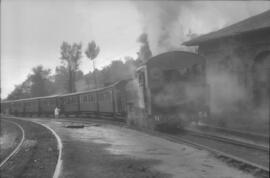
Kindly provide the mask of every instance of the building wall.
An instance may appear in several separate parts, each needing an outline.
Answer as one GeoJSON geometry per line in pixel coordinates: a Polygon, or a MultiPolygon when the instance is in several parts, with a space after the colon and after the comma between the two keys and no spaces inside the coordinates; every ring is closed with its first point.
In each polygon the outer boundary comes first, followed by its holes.
{"type": "Polygon", "coordinates": [[[266,32],[254,33],[248,35],[228,38],[202,44],[199,47],[198,53],[207,59],[207,80],[210,85],[210,108],[212,115],[216,116],[233,118],[240,120],[247,117],[255,119],[259,119],[267,121],[269,124],[270,108],[270,88],[270,31],[266,32]]]}

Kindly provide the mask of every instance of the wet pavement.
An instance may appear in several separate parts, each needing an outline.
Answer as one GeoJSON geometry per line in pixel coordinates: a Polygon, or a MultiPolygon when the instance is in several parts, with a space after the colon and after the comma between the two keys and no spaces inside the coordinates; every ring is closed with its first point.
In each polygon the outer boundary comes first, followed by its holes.
{"type": "Polygon", "coordinates": [[[231,167],[220,161],[215,158],[207,152],[203,150],[199,150],[183,144],[174,143],[170,141],[157,137],[148,135],[138,131],[113,125],[99,124],[85,124],[84,127],[76,128],[67,128],[68,123],[64,123],[54,120],[37,120],[51,127],[60,137],[63,144],[63,152],[62,159],[63,163],[60,177],[122,177],[164,177],[187,178],[251,178],[253,176],[231,167]]]}

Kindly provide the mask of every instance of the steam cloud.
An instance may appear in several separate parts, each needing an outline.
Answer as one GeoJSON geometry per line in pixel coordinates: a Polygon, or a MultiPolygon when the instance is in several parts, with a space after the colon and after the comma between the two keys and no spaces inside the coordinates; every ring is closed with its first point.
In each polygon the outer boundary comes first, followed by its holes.
{"type": "Polygon", "coordinates": [[[194,51],[194,48],[192,48],[181,45],[184,41],[188,41],[191,37],[217,30],[233,23],[264,11],[270,8],[270,4],[267,2],[221,2],[205,1],[189,2],[181,1],[183,2],[171,1],[133,1],[141,16],[141,21],[143,26],[143,30],[148,36],[149,44],[153,54],[154,55],[171,50],[189,50],[194,51]]]}
{"type": "Polygon", "coordinates": [[[148,40],[148,37],[146,33],[144,33],[140,35],[137,41],[140,43],[141,43],[140,51],[138,52],[138,56],[140,60],[145,61],[149,59],[152,55],[152,52],[151,52],[148,40]]]}
{"type": "MultiPolygon", "coordinates": [[[[153,55],[154,55],[173,50],[186,50],[193,51],[196,49],[180,45],[184,42],[187,41],[191,38],[214,31],[270,9],[270,2],[240,1],[235,2],[213,1],[197,1],[187,2],[165,1],[167,2],[157,1],[153,2],[149,1],[134,1],[135,4],[141,16],[141,22],[143,26],[143,32],[147,34],[149,45],[153,55]]],[[[239,111],[239,107],[244,107],[247,111],[250,100],[249,93],[243,85],[239,83],[239,79],[236,74],[231,73],[230,70],[221,71],[211,66],[207,66],[207,81],[210,86],[210,102],[211,112],[218,115],[222,115],[225,113],[236,113],[239,111]]],[[[161,94],[155,98],[155,102],[161,105],[174,105],[180,104],[183,99],[178,95],[177,91],[179,91],[177,86],[167,86],[161,94]]],[[[227,52],[232,58],[234,63],[230,65],[240,70],[239,66],[244,66],[228,48],[227,52]]],[[[200,95],[196,90],[194,90],[185,96],[187,100],[193,99],[200,95]]],[[[211,60],[220,61],[218,55],[217,58],[211,60]]],[[[265,115],[259,117],[266,119],[265,115]]]]}

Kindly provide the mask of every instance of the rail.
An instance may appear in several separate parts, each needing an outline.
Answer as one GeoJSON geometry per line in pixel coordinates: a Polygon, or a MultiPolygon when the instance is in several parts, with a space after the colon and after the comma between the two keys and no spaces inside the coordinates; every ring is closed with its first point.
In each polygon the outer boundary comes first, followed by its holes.
{"type": "Polygon", "coordinates": [[[3,121],[11,123],[15,125],[20,129],[22,136],[22,137],[19,143],[13,151],[0,163],[0,168],[4,166],[6,162],[18,152],[22,145],[24,141],[25,137],[25,133],[23,128],[18,124],[12,121],[8,121],[3,119],[0,120],[3,121]]]}

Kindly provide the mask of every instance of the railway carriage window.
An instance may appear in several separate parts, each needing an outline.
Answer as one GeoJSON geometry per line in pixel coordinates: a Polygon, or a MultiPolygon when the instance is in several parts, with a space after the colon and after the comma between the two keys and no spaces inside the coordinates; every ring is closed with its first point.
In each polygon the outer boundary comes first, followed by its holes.
{"type": "Polygon", "coordinates": [[[83,96],[79,96],[79,103],[83,103],[83,96]]]}
{"type": "Polygon", "coordinates": [[[174,69],[175,70],[168,70],[164,71],[164,78],[166,82],[176,82],[182,79],[184,79],[183,76],[180,75],[179,71],[174,69]]]}
{"type": "Polygon", "coordinates": [[[107,95],[108,99],[108,101],[112,101],[111,100],[112,91],[109,91],[107,95]]]}
{"type": "Polygon", "coordinates": [[[139,73],[138,80],[139,78],[139,85],[142,87],[144,87],[145,83],[145,77],[143,72],[139,73]]]}
{"type": "Polygon", "coordinates": [[[72,104],[75,103],[74,97],[71,97],[72,104]]]}
{"type": "Polygon", "coordinates": [[[87,95],[85,95],[81,97],[82,99],[83,103],[87,103],[87,95]]]}
{"type": "Polygon", "coordinates": [[[99,101],[103,100],[102,99],[102,95],[100,93],[99,95],[99,101]]]}
{"type": "Polygon", "coordinates": [[[103,94],[100,94],[100,101],[104,100],[103,99],[103,94]]]}

